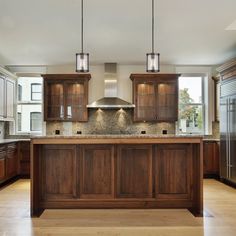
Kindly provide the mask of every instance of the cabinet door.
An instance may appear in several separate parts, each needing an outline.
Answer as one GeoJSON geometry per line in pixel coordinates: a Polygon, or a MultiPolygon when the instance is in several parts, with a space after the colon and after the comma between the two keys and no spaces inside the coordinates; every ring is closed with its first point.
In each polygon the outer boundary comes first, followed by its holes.
{"type": "Polygon", "coordinates": [[[6,177],[6,153],[5,148],[6,147],[2,146],[0,148],[0,181],[4,180],[6,177]]]}
{"type": "Polygon", "coordinates": [[[11,118],[10,119],[14,118],[14,113],[15,97],[15,82],[8,79],[6,81],[6,114],[7,118],[11,118]]]}
{"type": "Polygon", "coordinates": [[[190,144],[179,145],[162,144],[164,145],[158,145],[155,160],[155,180],[156,198],[161,199],[191,199],[192,177],[192,153],[190,144]]]}
{"type": "Polygon", "coordinates": [[[65,84],[65,118],[66,120],[77,121],[86,121],[88,117],[86,104],[87,106],[87,88],[86,90],[87,83],[85,82],[70,82],[66,83],[65,84]]]}
{"type": "Polygon", "coordinates": [[[204,167],[203,165],[204,170],[204,174],[219,174],[219,147],[217,143],[218,142],[204,142],[204,167]]]}
{"type": "Polygon", "coordinates": [[[20,146],[19,158],[20,160],[20,174],[23,175],[30,175],[30,141],[22,141],[19,146],[20,146]]]}
{"type": "Polygon", "coordinates": [[[12,144],[7,145],[7,151],[6,166],[7,178],[10,178],[16,176],[18,172],[18,161],[17,148],[17,144],[14,143],[12,144]]]}
{"type": "Polygon", "coordinates": [[[4,118],[6,116],[5,111],[6,106],[5,105],[5,79],[2,77],[0,77],[0,118],[4,118]]]}
{"type": "Polygon", "coordinates": [[[155,121],[156,119],[156,87],[155,82],[140,82],[136,81],[138,82],[134,82],[134,90],[133,88],[134,94],[134,101],[135,105],[134,112],[134,121],[155,121]]]}
{"type": "Polygon", "coordinates": [[[47,120],[53,120],[57,121],[60,120],[64,120],[64,86],[62,82],[56,82],[45,81],[44,97],[44,112],[45,116],[44,119],[47,120]]]}
{"type": "Polygon", "coordinates": [[[117,198],[151,198],[152,196],[152,145],[119,145],[117,148],[117,198]]]}
{"type": "Polygon", "coordinates": [[[70,199],[76,197],[76,145],[44,145],[43,149],[42,162],[42,181],[41,185],[42,191],[42,198],[45,200],[56,199],[60,200],[61,199],[70,199]]]}
{"type": "Polygon", "coordinates": [[[175,81],[167,83],[163,82],[164,83],[158,83],[157,86],[157,120],[160,121],[177,121],[178,119],[178,85],[177,87],[178,82],[176,79],[175,81]]]}
{"type": "Polygon", "coordinates": [[[110,145],[85,145],[81,147],[80,170],[80,198],[114,198],[114,146],[110,145]]]}

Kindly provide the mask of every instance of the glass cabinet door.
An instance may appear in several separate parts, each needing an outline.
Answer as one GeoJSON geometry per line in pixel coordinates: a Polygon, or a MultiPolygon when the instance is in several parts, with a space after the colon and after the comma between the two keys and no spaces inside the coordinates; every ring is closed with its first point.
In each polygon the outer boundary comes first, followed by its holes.
{"type": "Polygon", "coordinates": [[[135,112],[135,120],[138,121],[152,121],[156,120],[156,100],[155,87],[155,83],[151,82],[142,82],[136,84],[136,98],[135,105],[136,103],[135,112]]]}
{"type": "Polygon", "coordinates": [[[85,92],[85,88],[84,83],[76,82],[72,82],[70,83],[66,83],[65,86],[65,91],[66,89],[65,95],[66,93],[65,100],[65,105],[66,109],[65,114],[66,117],[65,118],[66,120],[70,120],[83,121],[87,111],[85,97],[86,99],[85,92]]]}
{"type": "Polygon", "coordinates": [[[157,120],[164,121],[174,121],[178,120],[178,111],[177,102],[176,102],[178,99],[177,93],[178,95],[177,88],[177,83],[175,82],[171,83],[158,83],[157,86],[157,95],[158,93],[157,100],[157,120]]]}
{"type": "Polygon", "coordinates": [[[56,120],[64,119],[64,92],[63,83],[48,83],[46,93],[47,91],[46,97],[47,95],[47,106],[46,104],[47,112],[47,119],[56,120]]]}

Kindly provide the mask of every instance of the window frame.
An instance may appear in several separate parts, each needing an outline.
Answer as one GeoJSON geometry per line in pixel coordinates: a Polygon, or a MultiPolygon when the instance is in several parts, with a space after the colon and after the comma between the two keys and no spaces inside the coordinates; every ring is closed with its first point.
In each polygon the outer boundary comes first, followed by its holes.
{"type": "Polygon", "coordinates": [[[38,83],[31,83],[31,101],[42,101],[42,84],[38,83]],[[41,92],[33,92],[33,86],[35,86],[36,85],[40,85],[41,87],[41,92]],[[41,94],[41,99],[33,99],[33,94],[37,93],[35,94],[41,94]]]}
{"type": "MultiPolygon", "coordinates": [[[[39,74],[17,74],[18,77],[16,83],[17,88],[19,84],[19,80],[18,79],[23,77],[28,78],[26,77],[33,78],[40,78],[42,79],[42,83],[30,83],[33,84],[40,84],[42,89],[41,92],[42,95],[41,100],[31,100],[31,95],[32,95],[31,91],[32,91],[31,86],[30,84],[30,88],[31,90],[29,91],[30,95],[28,96],[30,96],[29,100],[25,101],[24,100],[20,101],[18,101],[18,89],[16,90],[17,92],[17,98],[15,112],[16,116],[13,129],[14,134],[19,135],[27,135],[36,134],[38,135],[43,133],[43,111],[44,113],[43,106],[43,79],[41,75],[39,74]],[[32,130],[26,131],[19,131],[18,128],[18,105],[41,105],[41,110],[42,118],[41,122],[42,126],[41,125],[42,129],[41,131],[30,131],[32,130]]],[[[20,112],[21,114],[21,118],[22,116],[22,112],[20,112]]],[[[31,128],[31,123],[30,125],[30,130],[31,128]]]]}
{"type": "MultiPolygon", "coordinates": [[[[179,123],[180,125],[179,120],[180,122],[179,111],[178,114],[178,119],[176,127],[176,133],[183,135],[187,135],[191,134],[196,135],[203,135],[205,134],[206,116],[205,117],[206,112],[205,95],[204,88],[205,90],[205,84],[204,80],[206,76],[206,74],[204,73],[182,73],[180,77],[179,76],[178,84],[178,88],[179,86],[179,81],[181,77],[201,77],[201,103],[187,103],[183,105],[190,106],[200,106],[202,107],[202,111],[203,123],[202,132],[180,132],[180,128],[179,123]]],[[[178,98],[179,96],[180,89],[179,87],[178,90],[178,98]]],[[[179,109],[179,104],[180,106],[179,99],[178,100],[178,111],[179,109]]]]}
{"type": "Polygon", "coordinates": [[[40,130],[33,130],[32,127],[33,122],[31,121],[33,120],[32,117],[33,114],[40,114],[42,118],[42,112],[30,112],[30,132],[40,132],[40,130]]]}
{"type": "Polygon", "coordinates": [[[17,102],[21,102],[22,100],[22,85],[21,85],[17,83],[17,102]]]}

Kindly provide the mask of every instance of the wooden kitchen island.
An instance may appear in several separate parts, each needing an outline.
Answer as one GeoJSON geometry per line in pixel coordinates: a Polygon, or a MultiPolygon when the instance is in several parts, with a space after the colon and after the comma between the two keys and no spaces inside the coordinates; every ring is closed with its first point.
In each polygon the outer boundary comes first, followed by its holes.
{"type": "Polygon", "coordinates": [[[166,136],[144,135],[82,135],[78,136],[52,136],[36,137],[31,139],[31,216],[39,216],[45,208],[46,209],[110,208],[187,208],[195,215],[201,216],[203,212],[203,185],[202,187],[203,175],[202,138],[194,136],[166,136]]]}

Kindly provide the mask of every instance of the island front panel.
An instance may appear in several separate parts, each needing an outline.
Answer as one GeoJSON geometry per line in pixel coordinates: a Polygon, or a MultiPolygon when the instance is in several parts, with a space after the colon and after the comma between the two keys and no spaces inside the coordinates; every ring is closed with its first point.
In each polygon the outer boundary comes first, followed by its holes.
{"type": "Polygon", "coordinates": [[[35,144],[31,143],[32,170],[31,175],[31,212],[32,216],[37,216],[43,209],[86,208],[186,208],[199,215],[202,214],[202,169],[201,165],[202,159],[202,143],[200,139],[200,143],[189,143],[133,144],[61,144],[35,144]]]}

